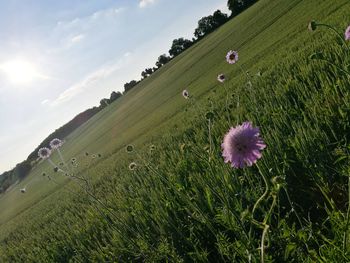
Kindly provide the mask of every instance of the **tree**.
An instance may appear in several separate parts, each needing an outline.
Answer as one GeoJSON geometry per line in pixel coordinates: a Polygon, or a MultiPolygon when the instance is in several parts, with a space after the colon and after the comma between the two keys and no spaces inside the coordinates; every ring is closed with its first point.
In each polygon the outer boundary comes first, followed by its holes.
{"type": "Polygon", "coordinates": [[[228,0],[228,1],[227,5],[229,10],[232,12],[231,17],[237,15],[243,11],[256,2],[258,1],[256,0],[228,0]]]}
{"type": "Polygon", "coordinates": [[[148,77],[148,75],[146,71],[142,71],[141,74],[142,78],[144,79],[148,77]]]}
{"type": "Polygon", "coordinates": [[[105,98],[101,100],[100,101],[100,108],[103,108],[107,106],[108,104],[109,106],[109,99],[105,98]]]}
{"type": "Polygon", "coordinates": [[[153,73],[153,69],[152,68],[149,68],[145,69],[145,72],[149,75],[151,75],[153,73]]]}
{"type": "Polygon", "coordinates": [[[116,100],[117,99],[123,95],[118,91],[118,92],[113,91],[110,96],[110,97],[109,101],[112,102],[116,100]]]}
{"type": "Polygon", "coordinates": [[[151,68],[146,68],[145,70],[141,72],[141,75],[143,78],[144,79],[151,75],[153,73],[153,69],[151,68]]]}
{"type": "Polygon", "coordinates": [[[228,21],[228,15],[224,13],[223,14],[220,10],[216,10],[213,14],[213,19],[216,26],[216,28],[222,25],[228,21]]]}
{"type": "Polygon", "coordinates": [[[192,45],[192,41],[183,38],[179,38],[174,40],[173,41],[170,51],[169,49],[169,54],[174,57],[178,55],[184,51],[185,50],[192,45]]]}
{"type": "Polygon", "coordinates": [[[130,90],[135,86],[137,85],[138,81],[133,80],[124,84],[124,93],[128,92],[130,90]]]}
{"type": "Polygon", "coordinates": [[[213,15],[210,15],[202,18],[198,21],[198,25],[196,29],[195,30],[194,34],[197,39],[199,39],[203,37],[217,28],[223,24],[228,20],[228,16],[220,11],[221,10],[216,10],[213,15]]]}
{"type": "Polygon", "coordinates": [[[167,63],[171,60],[171,58],[165,54],[163,54],[159,56],[157,62],[156,61],[156,66],[159,68],[167,63]]]}
{"type": "Polygon", "coordinates": [[[196,29],[195,30],[194,35],[199,39],[201,38],[212,31],[214,23],[213,16],[210,15],[202,18],[198,21],[198,25],[196,29]]]}

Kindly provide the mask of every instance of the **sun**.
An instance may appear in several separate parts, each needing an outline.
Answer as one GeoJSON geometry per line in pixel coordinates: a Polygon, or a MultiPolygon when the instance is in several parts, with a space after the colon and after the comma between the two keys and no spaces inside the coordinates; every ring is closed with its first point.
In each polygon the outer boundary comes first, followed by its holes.
{"type": "Polygon", "coordinates": [[[25,60],[19,59],[14,59],[16,60],[11,60],[6,62],[2,64],[0,64],[0,70],[4,72],[8,78],[11,83],[20,85],[21,84],[27,84],[38,78],[42,78],[43,76],[37,70],[35,66],[31,63],[25,60]]]}

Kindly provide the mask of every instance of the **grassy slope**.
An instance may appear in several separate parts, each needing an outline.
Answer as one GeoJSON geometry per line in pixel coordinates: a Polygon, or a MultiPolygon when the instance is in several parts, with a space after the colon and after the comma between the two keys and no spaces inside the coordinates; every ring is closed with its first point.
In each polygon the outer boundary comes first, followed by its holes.
{"type": "MultiPolygon", "coordinates": [[[[223,72],[227,75],[231,76],[232,92],[243,82],[239,67],[228,67],[224,59],[227,50],[236,48],[240,53],[240,65],[252,72],[260,70],[271,73],[271,69],[276,62],[288,63],[299,60],[291,55],[294,49],[299,49],[311,41],[312,37],[304,28],[311,18],[326,19],[335,12],[339,12],[339,8],[350,8],[347,0],[331,1],[281,1],[277,0],[267,1],[263,0],[207,37],[185,52],[144,81],[133,90],[98,114],[68,137],[63,150],[68,157],[77,156],[81,159],[85,151],[92,153],[102,153],[104,157],[100,167],[107,165],[113,166],[116,159],[123,155],[123,147],[127,144],[132,143],[138,147],[158,142],[158,138],[167,133],[171,133],[175,123],[181,123],[182,118],[190,118],[183,109],[187,102],[180,96],[182,89],[187,88],[194,97],[200,99],[204,98],[210,94],[219,100],[223,97],[224,92],[220,90],[216,78],[217,74],[223,72]],[[214,89],[219,91],[214,95],[210,92],[214,89]]],[[[41,211],[54,204],[60,206],[53,200],[66,198],[55,191],[59,187],[42,178],[41,173],[50,169],[46,162],[37,166],[26,179],[8,193],[0,198],[0,240],[7,236],[17,226],[9,219],[19,222],[25,218],[29,208],[41,211]],[[25,195],[21,195],[18,189],[26,185],[28,190],[25,195]]],[[[94,169],[90,169],[92,176],[99,176],[98,164],[94,169]]],[[[61,182],[66,179],[57,179],[61,182]]]]}

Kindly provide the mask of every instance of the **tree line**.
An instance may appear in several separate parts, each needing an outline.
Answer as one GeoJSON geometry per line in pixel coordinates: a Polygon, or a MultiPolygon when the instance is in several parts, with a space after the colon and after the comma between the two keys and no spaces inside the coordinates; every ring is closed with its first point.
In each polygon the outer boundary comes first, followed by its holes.
{"type": "Polygon", "coordinates": [[[66,124],[56,130],[51,134],[30,154],[26,160],[16,165],[16,167],[9,171],[7,171],[0,175],[0,193],[4,192],[9,187],[18,180],[23,179],[30,171],[37,161],[37,153],[40,148],[47,146],[52,139],[57,138],[64,138],[89,119],[108,105],[115,101],[136,86],[137,84],[151,75],[156,71],[204,37],[212,32],[225,23],[259,0],[228,0],[227,6],[231,12],[230,16],[217,10],[211,15],[201,18],[198,22],[197,28],[194,31],[194,36],[192,40],[181,38],[174,39],[168,52],[169,54],[163,54],[158,57],[154,67],[150,67],[141,72],[141,80],[132,80],[124,84],[124,93],[112,91],[109,98],[104,98],[100,100],[100,105],[89,109],[79,114],[66,124]]]}

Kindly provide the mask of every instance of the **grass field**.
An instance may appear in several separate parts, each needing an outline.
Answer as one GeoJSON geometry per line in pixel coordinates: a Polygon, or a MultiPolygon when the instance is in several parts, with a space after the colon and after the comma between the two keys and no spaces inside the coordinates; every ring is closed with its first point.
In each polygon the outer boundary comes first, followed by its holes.
{"type": "MultiPolygon", "coordinates": [[[[349,77],[330,65],[310,58],[310,54],[321,51],[336,64],[342,66],[349,60],[349,56],[331,31],[319,27],[314,33],[307,30],[308,22],[313,19],[334,25],[343,33],[348,24],[350,4],[347,0],[326,1],[310,0],[261,0],[167,64],[125,95],[96,115],[67,138],[62,150],[66,159],[77,158],[79,165],[75,170],[78,175],[83,175],[92,181],[91,191],[103,205],[90,198],[74,181],[53,171],[48,162],[42,161],[27,178],[0,197],[0,262],[198,262],[249,262],[259,262],[261,257],[267,262],[350,262],[350,247],[347,242],[349,217],[347,211],[350,138],[350,110],[349,77]],[[220,146],[227,129],[248,120],[259,126],[267,147],[256,166],[235,170],[223,162],[220,146]],[[254,215],[252,211],[253,206],[266,189],[261,175],[268,178],[269,192],[254,215]],[[239,50],[238,64],[230,65],[224,59],[229,49],[239,50]],[[218,73],[223,73],[228,77],[224,84],[217,82],[218,73]],[[188,101],[180,94],[186,88],[192,96],[188,101]],[[132,144],[135,150],[131,153],[124,151],[127,144],[132,144]],[[127,168],[131,162],[137,163],[137,169],[131,171],[127,168]],[[264,250],[265,256],[261,256],[261,239],[265,245],[264,250]],[[27,190],[24,195],[18,191],[25,185],[27,190]],[[249,81],[242,72],[249,71],[249,81]],[[102,154],[97,158],[90,158],[94,154],[102,154]],[[148,150],[152,144],[156,150],[148,150]],[[47,180],[48,174],[55,180],[47,180]]],[[[55,154],[54,161],[59,162],[55,154]]]]}

